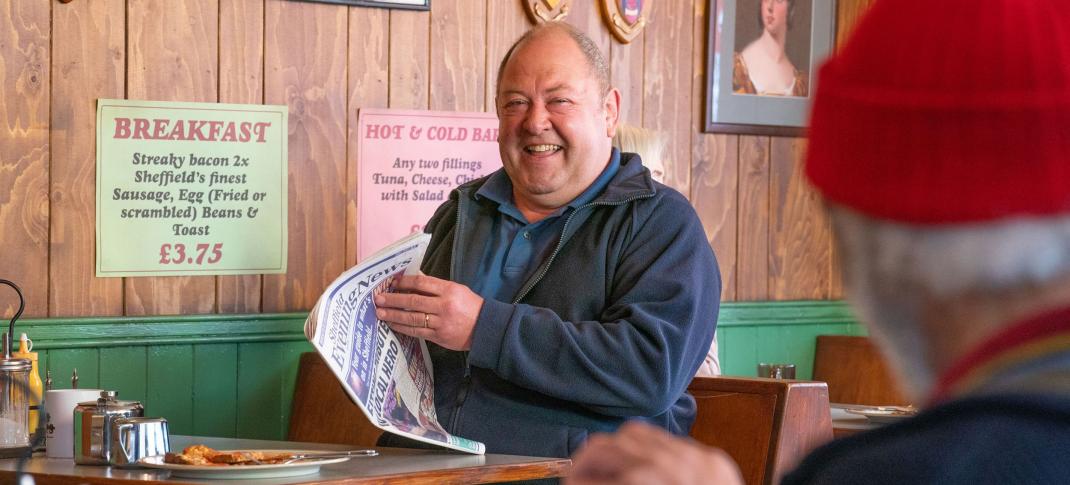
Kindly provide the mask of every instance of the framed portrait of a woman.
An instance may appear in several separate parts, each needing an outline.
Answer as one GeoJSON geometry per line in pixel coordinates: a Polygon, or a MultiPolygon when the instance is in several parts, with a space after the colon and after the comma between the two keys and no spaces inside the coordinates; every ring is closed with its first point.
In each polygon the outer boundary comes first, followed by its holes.
{"type": "Polygon", "coordinates": [[[797,136],[804,133],[817,69],[831,51],[835,36],[835,0],[709,0],[709,19],[706,72],[706,132],[715,132],[783,136],[797,136]]]}

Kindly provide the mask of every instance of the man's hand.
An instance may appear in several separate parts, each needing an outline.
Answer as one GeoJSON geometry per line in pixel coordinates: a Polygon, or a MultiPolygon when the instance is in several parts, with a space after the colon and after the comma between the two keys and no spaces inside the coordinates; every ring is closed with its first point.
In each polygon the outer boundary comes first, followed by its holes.
{"type": "Polygon", "coordinates": [[[574,456],[570,474],[564,482],[568,485],[618,484],[654,485],[663,484],[681,485],[702,484],[744,484],[738,466],[724,451],[702,445],[693,441],[676,437],[659,428],[639,422],[628,422],[612,435],[594,434],[574,456]]]}
{"type": "Polygon", "coordinates": [[[375,295],[376,316],[389,325],[396,332],[428,340],[451,350],[470,350],[473,330],[484,300],[466,286],[446,280],[423,275],[397,277],[392,284],[394,292],[375,295]]]}

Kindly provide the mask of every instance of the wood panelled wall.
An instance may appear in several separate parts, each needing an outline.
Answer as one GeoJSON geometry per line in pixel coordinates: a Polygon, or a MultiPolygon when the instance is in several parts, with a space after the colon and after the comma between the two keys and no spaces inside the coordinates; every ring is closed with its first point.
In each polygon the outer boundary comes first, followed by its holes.
{"type": "MultiPolygon", "coordinates": [[[[365,107],[492,111],[497,64],[513,40],[530,27],[520,0],[433,0],[430,12],[353,7],[287,0],[12,0],[0,4],[0,277],[20,282],[27,297],[26,317],[284,312],[310,309],[323,287],[355,260],[356,110],[365,107]],[[95,100],[101,98],[283,104],[289,105],[289,269],[286,275],[146,278],[95,278],[95,100]]],[[[726,300],[836,299],[842,297],[827,222],[813,192],[806,187],[799,167],[805,139],[702,134],[707,0],[652,0],[649,27],[629,45],[614,41],[600,19],[596,0],[574,0],[568,20],[590,34],[611,60],[612,82],[624,92],[623,121],[662,131],[672,140],[667,182],[688,196],[700,215],[720,261],[726,300]]],[[[870,0],[839,0],[840,39],[870,0]]],[[[0,288],[0,316],[13,314],[13,297],[0,288]]]]}

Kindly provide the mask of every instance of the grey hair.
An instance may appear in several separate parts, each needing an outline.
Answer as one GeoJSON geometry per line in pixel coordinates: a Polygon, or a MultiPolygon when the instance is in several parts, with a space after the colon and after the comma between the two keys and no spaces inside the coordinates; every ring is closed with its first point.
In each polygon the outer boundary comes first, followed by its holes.
{"type": "MultiPolygon", "coordinates": [[[[521,44],[543,33],[556,30],[565,32],[576,44],[584,56],[591,72],[598,82],[601,96],[605,96],[609,92],[610,84],[609,65],[598,46],[584,33],[569,23],[558,21],[541,23],[529,30],[514,42],[503,58],[498,68],[496,80],[496,92],[500,87],[500,81],[508,61],[521,44]]],[[[548,56],[554,53],[547,53],[548,56]]]]}
{"type": "Polygon", "coordinates": [[[833,207],[833,223],[845,241],[873,240],[867,247],[873,252],[867,256],[874,262],[874,270],[886,278],[920,286],[936,297],[950,297],[973,291],[999,291],[1044,284],[1070,273],[1070,216],[1017,218],[997,222],[940,226],[915,225],[876,220],[841,207],[833,207]]]}
{"type": "Polygon", "coordinates": [[[832,206],[831,217],[837,242],[843,256],[845,284],[850,302],[869,329],[908,392],[915,400],[929,395],[936,377],[929,340],[924,337],[923,313],[926,302],[933,299],[947,300],[973,292],[1013,291],[1050,283],[1070,273],[1070,217],[1020,218],[996,222],[937,227],[906,224],[877,220],[839,206],[832,206]]]}

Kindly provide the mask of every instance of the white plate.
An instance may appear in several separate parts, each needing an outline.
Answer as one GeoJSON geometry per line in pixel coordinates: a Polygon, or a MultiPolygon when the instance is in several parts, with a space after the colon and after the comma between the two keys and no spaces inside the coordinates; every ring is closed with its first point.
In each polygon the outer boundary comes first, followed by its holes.
{"type": "MultiPolygon", "coordinates": [[[[189,465],[165,463],[163,454],[144,458],[137,463],[146,468],[169,470],[174,477],[214,479],[249,479],[272,478],[296,476],[317,473],[321,466],[347,461],[349,457],[322,459],[307,459],[288,464],[240,465],[225,465],[211,466],[189,465]]],[[[316,453],[316,451],[300,450],[225,450],[229,451],[259,451],[279,453],[316,453]]]]}
{"type": "Polygon", "coordinates": [[[899,421],[913,417],[918,413],[917,409],[911,406],[880,406],[876,407],[850,408],[843,410],[850,413],[864,416],[872,422],[885,424],[899,421]]]}

